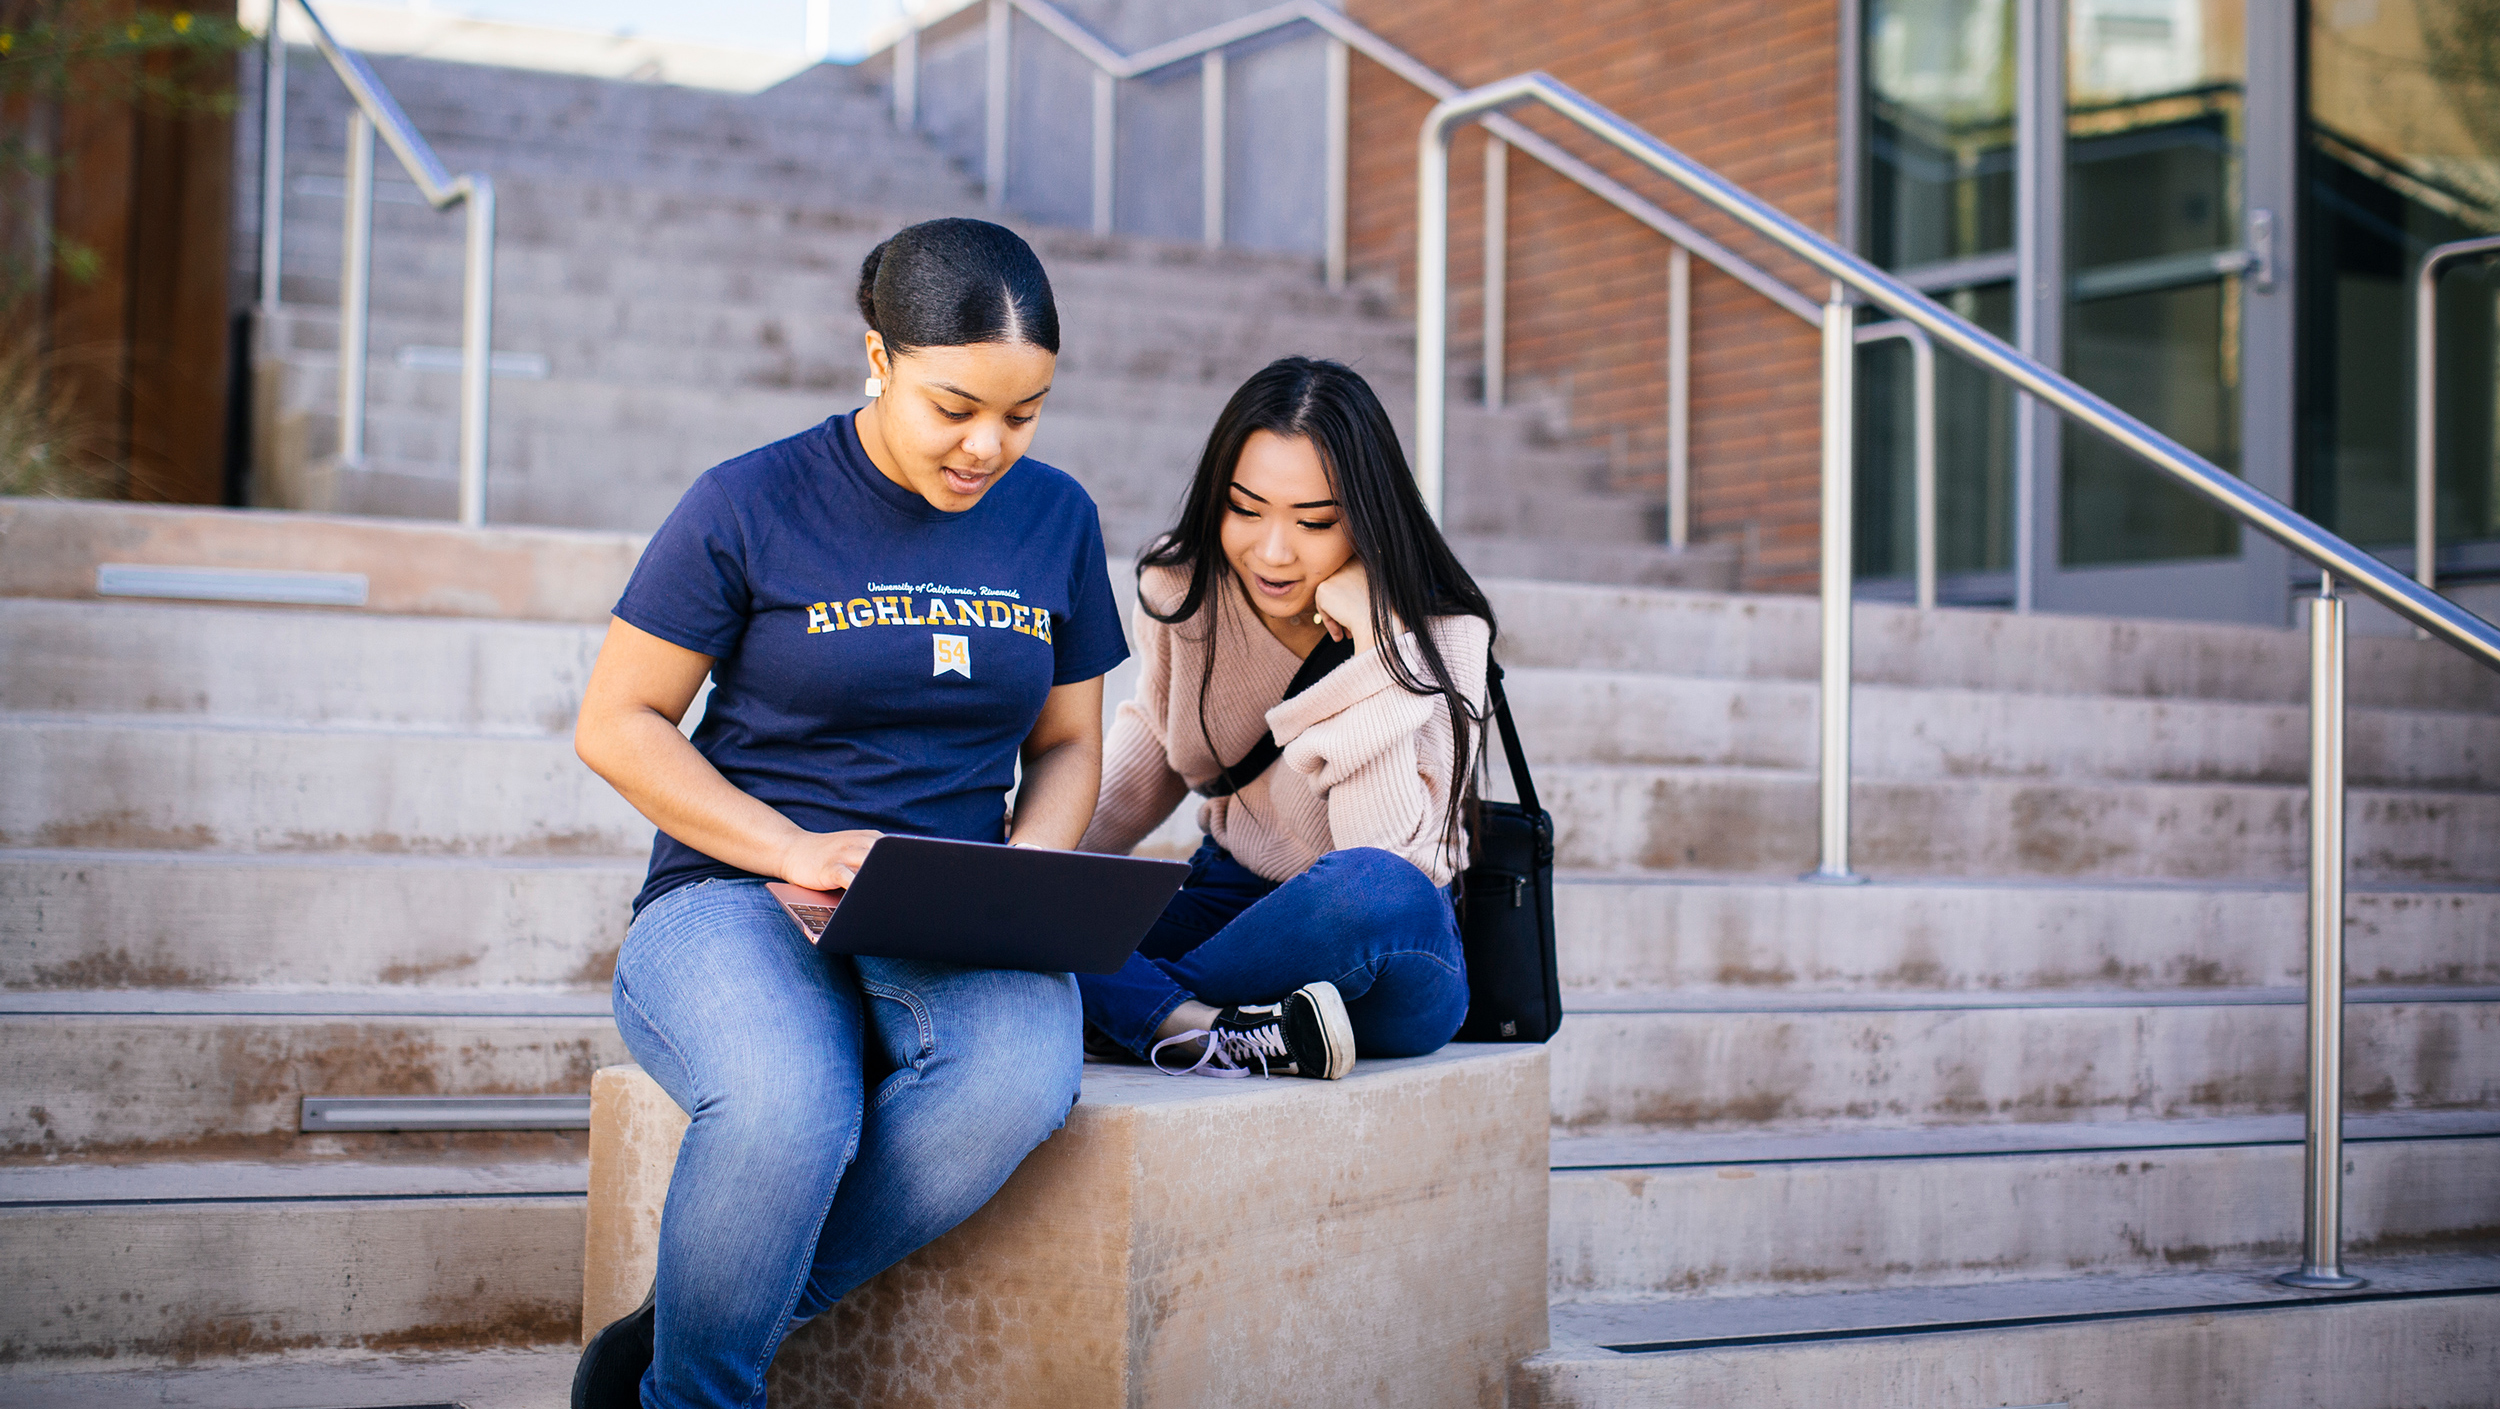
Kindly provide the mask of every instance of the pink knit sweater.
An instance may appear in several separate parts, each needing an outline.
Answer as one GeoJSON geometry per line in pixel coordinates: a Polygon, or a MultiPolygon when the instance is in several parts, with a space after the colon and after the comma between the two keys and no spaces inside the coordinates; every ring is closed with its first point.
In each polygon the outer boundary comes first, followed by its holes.
{"type": "MultiPolygon", "coordinates": [[[[1279,760],[1234,796],[1207,799],[1199,807],[1200,827],[1254,873],[1275,881],[1289,880],[1331,850],[1375,846],[1408,859],[1439,885],[1448,884],[1463,861],[1465,839],[1445,845],[1442,830],[1453,786],[1451,725],[1443,698],[1413,694],[1396,683],[1377,647],[1342,664],[1297,698],[1278,702],[1302,662],[1260,622],[1228,576],[1215,590],[1228,598],[1173,626],[1138,611],[1133,635],[1143,667],[1136,694],[1120,706],[1106,742],[1101,800],[1079,849],[1124,854],[1155,828],[1187,794],[1249,751],[1270,730],[1283,750],[1279,760]],[[1200,727],[1200,681],[1210,643],[1216,655],[1200,727]]],[[[1489,633],[1479,617],[1433,619],[1428,627],[1471,712],[1482,714],[1489,633]]],[[[1152,569],[1140,581],[1142,602],[1168,612],[1185,592],[1187,575],[1180,569],[1152,569]]],[[[1410,631],[1396,641],[1416,678],[1429,680],[1410,631]]]]}

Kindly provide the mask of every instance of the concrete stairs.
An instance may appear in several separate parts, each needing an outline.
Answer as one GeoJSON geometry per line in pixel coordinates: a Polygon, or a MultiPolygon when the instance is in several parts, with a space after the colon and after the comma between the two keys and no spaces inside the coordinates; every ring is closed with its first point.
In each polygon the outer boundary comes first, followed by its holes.
{"type": "MultiPolygon", "coordinates": [[[[1520,720],[1563,840],[1559,910],[1570,1015],[1553,1045],[1552,1348],[1514,1375],[1513,1404],[2244,1403],[2461,1403],[2500,1343],[2500,733],[2500,682],[2438,647],[2394,638],[2355,641],[2347,1246],[2380,1300],[2303,1299],[2269,1281],[2297,1255],[2302,1047],[2302,636],[2252,629],[1860,607],[1857,851],[1871,886],[1800,885],[1812,858],[1811,603],[1510,580],[1494,587],[1520,720]],[[2314,1359],[2320,1344],[2410,1347],[2374,1382],[2314,1359]],[[2217,1391],[2217,1362],[2255,1366],[2217,1391]]],[[[650,830],[572,759],[565,732],[597,638],[596,606],[530,621],[402,579],[391,590],[449,616],[0,596],[0,1141],[1,1385],[117,1362],[253,1366],[230,1356],[563,1351],[580,1300],[583,1161],[578,1131],[309,1135],[295,1128],[304,1095],[573,1093],[621,1054],[604,989],[650,830]]],[[[101,545],[183,543],[206,559],[214,530],[316,563],[353,523],[106,508],[49,512],[56,545],[77,516],[195,525],[189,537],[96,532],[101,545]]],[[[448,546],[538,540],[407,525],[398,572],[448,546]]]]}
{"type": "Polygon", "coordinates": [[[2419,642],[2357,641],[2353,726],[2346,1248],[2386,1301],[2323,1303],[2270,1281],[2298,1259],[2304,1053],[2305,637],[2288,632],[1859,607],[1854,850],[1872,885],[1835,889],[1796,881],[1814,862],[1812,604],[1517,583],[1501,594],[1515,698],[1571,873],[1557,897],[1570,1016],[1554,1043],[1553,1346],[1513,1377],[1513,1404],[2474,1403],[2488,1385],[2500,1319],[2500,892],[2499,681],[2419,642]],[[2315,1353],[2373,1335],[2412,1347],[2410,1362],[2315,1353]]]}
{"type": "MultiPolygon", "coordinates": [[[[597,637],[588,625],[15,597],[0,609],[0,1066],[10,1098],[0,1121],[0,1252],[9,1270],[0,1354],[30,1373],[353,1348],[420,1354],[565,1342],[577,1326],[587,1148],[580,1130],[322,1134],[297,1129],[305,1096],[584,1094],[592,1071],[625,1056],[607,1012],[606,982],[651,831],[572,759],[565,734],[597,637]]],[[[70,1376],[23,1387],[45,1399],[113,1398],[118,1380],[70,1376]]],[[[340,1387],[370,1378],[344,1364],[340,1387]]]]}
{"type": "MultiPolygon", "coordinates": [[[[500,201],[495,347],[543,362],[543,374],[497,379],[490,442],[489,521],[650,531],[701,469],[856,406],[866,369],[852,296],[860,258],[901,223],[942,213],[988,214],[969,178],[922,137],[896,132],[862,76],[826,65],[755,98],[392,58],[375,67],[450,166],[494,173],[500,201]]],[[[1337,357],[1360,369],[1411,434],[1413,328],[1378,288],[1328,293],[1311,261],[1028,227],[1060,299],[1064,353],[1033,454],[1078,476],[1099,501],[1112,554],[1122,559],[1167,525],[1219,409],[1244,376],[1287,352],[1337,357]]],[[[336,467],[337,301],[345,97],[326,71],[291,64],[282,313],[264,333],[262,499],[292,507],[445,518],[452,507],[458,379],[423,355],[403,366],[401,350],[457,347],[461,222],[425,209],[404,182],[383,180],[376,208],[366,461],[336,467]]],[[[1448,520],[1485,573],[1717,588],[1733,585],[1739,565],[1732,543],[1665,552],[1660,507],[1604,488],[1604,455],[1566,443],[1555,406],[1496,412],[1461,406],[1453,416],[1448,520]]]]}

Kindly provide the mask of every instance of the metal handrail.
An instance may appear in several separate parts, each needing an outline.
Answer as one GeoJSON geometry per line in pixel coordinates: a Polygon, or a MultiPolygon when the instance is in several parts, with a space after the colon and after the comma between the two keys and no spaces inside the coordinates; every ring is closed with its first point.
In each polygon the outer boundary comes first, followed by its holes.
{"type": "MultiPolygon", "coordinates": [[[[314,43],[355,102],[347,141],[346,222],[342,261],[339,360],[340,463],[363,463],[368,344],[374,137],[378,132],[429,205],[438,211],[462,204],[466,211],[458,478],[458,522],[476,527],[484,522],[491,359],[495,193],[492,179],[479,171],[452,176],[361,56],[339,44],[309,0],[290,0],[311,26],[314,43]]],[[[265,321],[278,311],[284,165],[285,45],[280,33],[285,0],[271,5],[264,40],[260,311],[265,321]]]]}
{"type": "MultiPolygon", "coordinates": [[[[1439,102],[1459,94],[1459,86],[1338,11],[1314,0],[1289,0],[1134,53],[1120,52],[1048,0],[983,0],[987,47],[983,167],[986,198],[994,208],[1004,204],[1008,171],[1009,17],[1019,11],[1094,68],[1091,225],[1098,236],[1113,233],[1117,84],[1197,59],[1202,67],[1202,240],[1211,247],[1223,240],[1225,49],[1281,29],[1307,24],[1328,38],[1328,137],[1324,264],[1329,287],[1342,288],[1347,268],[1346,200],[1347,54],[1357,51],[1439,102]]],[[[1496,175],[1512,146],[1669,240],[1676,250],[1697,254],[1811,326],[1820,327],[1823,312],[1814,301],[1546,138],[1499,114],[1488,117],[1488,259],[1499,259],[1503,179],[1496,175]]],[[[895,121],[906,128],[917,124],[919,33],[971,6],[964,0],[905,15],[893,40],[895,121]]],[[[1669,544],[1681,548],[1689,535],[1683,439],[1686,394],[1680,357],[1670,368],[1669,544]]],[[[1500,406],[1503,382],[1501,280],[1491,279],[1485,308],[1487,405],[1500,406]]],[[[1932,425],[1935,407],[1928,403],[1918,413],[1932,425]]],[[[1683,303],[1671,316],[1680,336],[1683,303]]],[[[1932,539],[1933,521],[1922,521],[1922,531],[1932,539]]],[[[1932,479],[1932,458],[1920,472],[1932,479]]]]}
{"type": "Polygon", "coordinates": [[[1808,880],[1843,883],[1863,880],[1848,868],[1851,611],[1853,316],[1847,300],[1851,290],[2135,455],[2323,569],[2311,616],[2311,725],[2307,1102],[2302,1266],[2278,1279],[2301,1288],[2348,1288],[2362,1283],[2341,1269],[2341,1045],[2345,840],[2344,744],[2346,621],[2336,575],[2487,667],[2500,668],[2500,631],[2142,423],[1541,72],[1495,82],[1439,103],[1426,118],[1420,138],[1417,320],[1418,478],[1437,496],[1445,443],[1448,145],[1457,127],[1519,103],[1539,103],[1823,271],[1834,280],[1823,320],[1820,735],[1821,863],[1808,880]]]}
{"type": "MultiPolygon", "coordinates": [[[[1540,102],[1656,173],[1665,176],[1902,320],[2151,464],[2281,544],[2361,588],[2367,595],[2488,667],[2500,669],[2500,630],[2401,575],[2378,559],[2069,379],[2038,362],[1543,73],[1531,73],[1486,85],[1440,103],[1428,117],[1423,132],[1424,204],[1447,192],[1447,139],[1463,123],[1523,102],[1540,102]]],[[[1418,271],[1419,400],[1418,459],[1435,461],[1423,474],[1437,477],[1444,439],[1442,401],[1425,365],[1445,361],[1439,338],[1446,324],[1446,208],[1426,212],[1419,242],[1431,268],[1418,271]]]]}
{"type": "Polygon", "coordinates": [[[2435,246],[2425,254],[2416,276],[2416,337],[2414,423],[2415,482],[2415,579],[2425,590],[2436,588],[2437,433],[2436,418],[2437,346],[2436,313],[2437,285],[2444,265],[2471,257],[2500,254],[2500,235],[2464,239],[2435,246]]]}

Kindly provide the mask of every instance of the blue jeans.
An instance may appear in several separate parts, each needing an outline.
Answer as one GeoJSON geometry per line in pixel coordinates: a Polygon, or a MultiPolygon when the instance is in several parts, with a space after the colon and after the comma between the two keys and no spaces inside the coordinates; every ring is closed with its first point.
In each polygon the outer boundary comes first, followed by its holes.
{"type": "Polygon", "coordinates": [[[1273,1001],[1316,979],[1332,982],[1344,998],[1360,1056],[1385,1058],[1428,1054],[1449,1042],[1466,1014],[1468,994],[1452,900],[1411,863],[1382,849],[1358,848],[1332,852],[1281,885],[1252,873],[1209,838],[1192,859],[1190,876],[1140,946],[1114,975],[1077,975],[1087,1021],[1131,1052],[1146,1058],[1158,1027],[1182,1002],[1195,999],[1216,1007],[1273,1001]]]}
{"type": "Polygon", "coordinates": [[[643,1068],[691,1117],[665,1201],[659,1238],[655,1360],[641,1387],[645,1406],[763,1406],[765,1373],[787,1332],[982,1207],[1031,1150],[1062,1125],[1078,1091],[1082,1058],[1077,995],[1069,976],[820,954],[807,941],[758,881],[713,880],[682,887],[645,906],[620,949],[613,1006],[624,1041],[643,1068]]]}

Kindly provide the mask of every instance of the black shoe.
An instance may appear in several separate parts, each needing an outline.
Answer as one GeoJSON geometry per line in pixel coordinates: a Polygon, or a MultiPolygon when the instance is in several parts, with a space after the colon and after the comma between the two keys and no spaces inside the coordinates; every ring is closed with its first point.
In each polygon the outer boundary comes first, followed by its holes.
{"type": "Polygon", "coordinates": [[[1208,1032],[1180,1034],[1155,1048],[1200,1038],[1205,1042],[1199,1061],[1187,1068],[1156,1067],[1174,1075],[1200,1074],[1224,1077],[1289,1075],[1334,1080],[1349,1074],[1355,1063],[1354,1040],[1342,998],[1332,983],[1319,981],[1301,987],[1277,1003],[1232,1006],[1221,1011],[1208,1032]]]}
{"type": "Polygon", "coordinates": [[[571,1390],[571,1409],[640,1409],[640,1382],[654,1359],[656,1280],[651,1291],[635,1311],[603,1328],[585,1347],[577,1367],[571,1390]]]}

